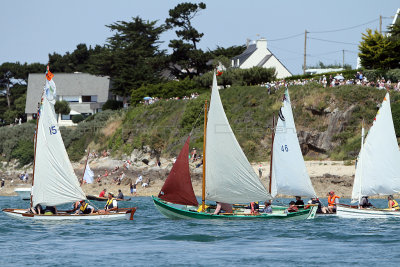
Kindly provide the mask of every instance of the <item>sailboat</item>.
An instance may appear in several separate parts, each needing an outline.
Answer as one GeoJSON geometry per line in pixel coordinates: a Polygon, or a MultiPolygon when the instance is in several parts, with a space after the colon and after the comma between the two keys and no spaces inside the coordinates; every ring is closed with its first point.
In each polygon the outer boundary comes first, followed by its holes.
{"type": "Polygon", "coordinates": [[[288,89],[286,89],[283,98],[280,110],[273,140],[273,146],[271,190],[272,197],[275,197],[279,194],[284,195],[310,197],[317,197],[313,187],[305,165],[298,139],[292,111],[290,98],[288,89]]]}
{"type": "Polygon", "coordinates": [[[263,185],[254,171],[238,143],[225,114],[217,86],[216,77],[214,73],[211,97],[211,104],[207,119],[207,101],[205,107],[205,134],[203,150],[203,179],[202,202],[200,206],[197,201],[191,183],[188,162],[189,144],[190,136],[187,140],[163,187],[157,197],[153,196],[153,200],[156,207],[162,214],[170,218],[199,219],[270,219],[275,218],[286,219],[314,219],[317,207],[312,206],[310,210],[303,210],[291,213],[285,212],[288,207],[273,206],[273,213],[250,214],[241,206],[237,206],[232,213],[221,213],[217,215],[212,214],[215,208],[205,206],[205,200],[234,204],[241,204],[259,201],[272,200],[272,196],[263,185]]]}
{"type": "MultiPolygon", "coordinates": [[[[364,142],[364,135],[362,130],[362,137],[361,148],[356,168],[355,176],[352,193],[352,203],[359,202],[363,196],[388,195],[394,194],[400,192],[400,153],[395,133],[392,117],[389,92],[387,92],[364,142]]],[[[379,218],[400,217],[400,212],[386,209],[379,209],[373,208],[365,209],[361,209],[357,206],[352,206],[340,204],[337,207],[337,215],[341,217],[350,218],[379,218]]]]}
{"type": "MultiPolygon", "coordinates": [[[[45,89],[42,95],[40,107],[38,112],[35,136],[35,144],[33,174],[32,182],[31,201],[31,208],[37,205],[55,206],[87,199],[76,176],[64,145],[58,125],[54,109],[55,99],[55,85],[52,79],[54,75],[47,69],[46,76],[47,77],[45,89]]],[[[35,214],[31,213],[29,209],[16,209],[8,208],[3,210],[4,213],[12,217],[24,219],[43,220],[89,220],[98,219],[102,220],[117,219],[133,219],[136,208],[119,209],[114,213],[101,214],[97,213],[89,214],[70,214],[65,211],[60,211],[53,215],[35,214]]]]}

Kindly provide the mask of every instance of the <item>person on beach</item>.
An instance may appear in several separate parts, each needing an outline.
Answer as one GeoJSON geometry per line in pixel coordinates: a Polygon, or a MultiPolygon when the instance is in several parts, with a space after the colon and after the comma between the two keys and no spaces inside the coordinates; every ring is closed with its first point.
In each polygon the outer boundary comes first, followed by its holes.
{"type": "Polygon", "coordinates": [[[301,198],[301,196],[296,196],[296,200],[295,204],[299,209],[303,209],[304,207],[304,202],[301,198]]]}
{"type": "Polygon", "coordinates": [[[394,196],[390,195],[388,197],[388,209],[391,210],[400,210],[399,204],[397,202],[393,197],[394,196]]]}
{"type": "Polygon", "coordinates": [[[213,214],[213,215],[217,215],[221,213],[231,213],[233,212],[232,205],[230,204],[220,202],[216,202],[216,208],[213,214]]]}
{"type": "Polygon", "coordinates": [[[102,189],[104,190],[100,192],[99,197],[105,197],[106,189],[102,189]]]}
{"type": "Polygon", "coordinates": [[[88,204],[85,200],[81,200],[77,210],[76,210],[75,214],[80,214],[78,213],[85,214],[91,214],[95,211],[94,207],[88,204]]]}
{"type": "Polygon", "coordinates": [[[369,196],[363,196],[360,201],[359,203],[359,207],[360,209],[364,209],[373,207],[373,205],[369,202],[368,197],[369,196]]]}

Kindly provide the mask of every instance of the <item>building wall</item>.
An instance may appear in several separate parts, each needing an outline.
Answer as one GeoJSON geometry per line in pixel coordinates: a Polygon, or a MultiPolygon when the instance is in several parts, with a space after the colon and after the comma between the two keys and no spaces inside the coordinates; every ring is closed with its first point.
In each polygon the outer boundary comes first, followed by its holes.
{"type": "Polygon", "coordinates": [[[281,63],[274,55],[262,66],[265,68],[269,68],[274,67],[276,70],[277,75],[277,79],[281,79],[292,76],[292,75],[281,63]]]}
{"type": "Polygon", "coordinates": [[[280,79],[292,76],[292,75],[285,67],[267,48],[267,40],[263,39],[260,39],[256,41],[256,45],[257,49],[251,54],[251,56],[246,59],[245,62],[241,62],[240,68],[243,69],[248,69],[257,66],[266,56],[271,55],[272,55],[262,67],[267,68],[275,68],[277,73],[277,78],[280,79]]]}

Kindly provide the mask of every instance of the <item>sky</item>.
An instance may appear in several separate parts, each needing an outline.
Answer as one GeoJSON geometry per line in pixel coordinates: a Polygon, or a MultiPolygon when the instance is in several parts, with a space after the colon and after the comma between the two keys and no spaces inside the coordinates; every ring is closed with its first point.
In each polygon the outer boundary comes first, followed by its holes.
{"type": "MultiPolygon", "coordinates": [[[[225,47],[245,44],[247,39],[254,40],[265,36],[269,50],[294,74],[302,74],[304,46],[304,31],[308,30],[307,47],[307,66],[315,65],[320,61],[326,64],[342,63],[344,50],[345,63],[356,67],[358,49],[358,45],[367,28],[379,29],[379,15],[383,16],[381,29],[385,31],[400,5],[398,0],[375,1],[369,0],[341,0],[331,1],[311,0],[307,1],[289,0],[272,1],[262,0],[243,1],[235,0],[213,1],[203,1],[208,6],[193,19],[193,26],[204,35],[198,47],[204,50],[214,49],[218,46],[225,47]]],[[[143,19],[152,21],[157,20],[160,25],[168,16],[168,10],[185,1],[167,0],[84,0],[71,0],[35,1],[13,0],[11,1],[2,1],[0,17],[0,63],[11,62],[29,63],[38,62],[46,64],[48,60],[48,54],[55,52],[61,54],[73,51],[79,43],[84,43],[88,45],[105,44],[108,37],[114,35],[106,26],[118,21],[130,21],[132,17],[139,16],[143,19]]],[[[175,31],[171,30],[161,36],[162,48],[167,50],[169,41],[176,38],[175,31]]]]}

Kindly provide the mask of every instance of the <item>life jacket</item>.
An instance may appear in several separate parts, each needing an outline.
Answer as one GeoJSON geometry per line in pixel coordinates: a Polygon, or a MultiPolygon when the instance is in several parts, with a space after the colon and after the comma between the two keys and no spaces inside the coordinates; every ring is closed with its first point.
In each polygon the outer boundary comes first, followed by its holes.
{"type": "MultiPolygon", "coordinates": [[[[392,201],[393,201],[392,209],[399,210],[400,209],[399,205],[397,201],[393,199],[392,201]]],[[[390,208],[389,203],[388,201],[388,208],[390,208]]]]}
{"type": "Polygon", "coordinates": [[[83,214],[90,214],[91,210],[92,209],[87,209],[88,205],[88,203],[85,203],[85,205],[81,205],[80,210],[83,214]]]}
{"type": "Polygon", "coordinates": [[[337,199],[335,198],[340,198],[339,196],[335,195],[333,196],[329,196],[328,199],[328,206],[333,207],[337,206],[336,205],[335,200],[337,199]]]}
{"type": "Polygon", "coordinates": [[[113,208],[113,200],[115,200],[115,198],[110,198],[112,199],[108,199],[105,206],[105,209],[109,209],[113,208]]]}

